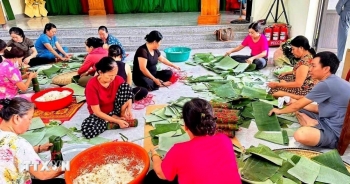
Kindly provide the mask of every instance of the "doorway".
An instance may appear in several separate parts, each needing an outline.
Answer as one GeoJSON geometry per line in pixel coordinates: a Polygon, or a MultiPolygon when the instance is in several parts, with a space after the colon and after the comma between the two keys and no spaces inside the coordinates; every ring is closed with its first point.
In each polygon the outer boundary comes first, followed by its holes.
{"type": "Polygon", "coordinates": [[[318,17],[320,17],[316,23],[316,27],[315,32],[315,41],[314,41],[316,48],[316,52],[329,51],[333,52],[337,55],[337,42],[338,28],[339,16],[337,13],[335,8],[338,1],[339,0],[320,0],[320,5],[319,10],[318,17]]]}

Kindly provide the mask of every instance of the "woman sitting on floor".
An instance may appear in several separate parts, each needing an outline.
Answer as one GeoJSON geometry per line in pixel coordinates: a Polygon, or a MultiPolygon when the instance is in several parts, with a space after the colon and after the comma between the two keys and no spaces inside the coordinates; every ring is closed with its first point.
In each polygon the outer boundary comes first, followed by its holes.
{"type": "Polygon", "coordinates": [[[95,64],[101,60],[104,57],[108,56],[108,51],[102,48],[103,44],[102,40],[98,38],[91,37],[86,40],[85,45],[86,43],[86,50],[88,54],[85,58],[84,62],[80,68],[79,67],[78,73],[80,76],[80,78],[78,82],[81,86],[85,87],[87,83],[95,74],[95,64]]]}
{"type": "Polygon", "coordinates": [[[37,49],[38,53],[37,57],[45,58],[50,59],[54,59],[58,60],[65,61],[69,60],[72,55],[71,54],[67,54],[68,50],[68,48],[64,47],[61,46],[58,41],[55,35],[57,30],[55,25],[51,23],[47,23],[45,26],[43,33],[39,37],[36,41],[35,44],[35,48],[37,49]]]}
{"type": "Polygon", "coordinates": [[[225,135],[219,133],[215,134],[216,126],[216,119],[214,116],[212,106],[206,101],[202,99],[196,98],[188,102],[183,107],[183,117],[185,124],[185,130],[188,134],[190,138],[190,141],[175,144],[167,153],[164,159],[159,156],[155,150],[151,150],[152,153],[151,158],[153,162],[153,166],[154,170],[150,171],[146,177],[144,183],[149,184],[175,183],[186,184],[201,183],[199,184],[230,183],[240,184],[241,182],[234,152],[231,140],[225,135]]]}
{"type": "Polygon", "coordinates": [[[34,45],[33,41],[26,37],[25,37],[24,33],[22,29],[18,27],[12,27],[11,29],[10,27],[9,33],[12,39],[6,44],[9,46],[14,45],[19,48],[23,50],[25,53],[23,61],[23,63],[27,65],[30,63],[31,59],[35,58],[37,55],[37,51],[34,45]]]}
{"type": "MultiPolygon", "coordinates": [[[[35,78],[37,77],[37,73],[32,72],[24,74],[23,76],[21,75],[20,68],[22,64],[22,60],[25,53],[20,48],[14,47],[7,47],[4,52],[4,57],[6,58],[0,65],[0,99],[8,98],[12,98],[18,95],[18,90],[22,90],[20,91],[24,92],[27,90],[31,83],[31,79],[35,78]],[[24,83],[22,79],[27,79],[24,83]]],[[[34,94],[23,94],[19,96],[21,96],[26,99],[30,100],[30,97],[34,94]]]]}
{"type": "Polygon", "coordinates": [[[123,79],[123,78],[117,75],[118,71],[118,67],[115,61],[109,57],[104,57],[95,65],[98,75],[90,79],[85,90],[86,100],[90,116],[83,121],[82,126],[82,134],[87,138],[92,138],[97,136],[108,129],[126,128],[130,126],[125,120],[133,119],[131,111],[133,94],[130,86],[123,79]]]}
{"type": "Polygon", "coordinates": [[[43,165],[40,158],[37,153],[44,151],[48,151],[51,144],[45,144],[45,146],[37,146],[33,147],[28,141],[18,135],[26,132],[29,128],[34,111],[34,105],[25,99],[18,97],[11,99],[0,99],[0,105],[2,105],[2,109],[0,109],[0,116],[2,120],[0,124],[0,153],[1,157],[0,162],[0,183],[4,184],[7,183],[31,183],[36,184],[40,183],[59,184],[65,184],[64,179],[54,178],[64,173],[60,168],[53,170],[49,165],[48,167],[49,171],[41,171],[43,165]],[[25,165],[32,163],[38,163],[38,167],[36,170],[34,166],[29,166],[29,170],[26,170],[25,165]],[[30,179],[32,174],[36,179],[30,179]],[[47,181],[40,181],[45,180],[47,181]]]}
{"type": "Polygon", "coordinates": [[[269,49],[268,42],[264,34],[260,34],[260,26],[258,22],[257,23],[253,23],[249,25],[248,30],[249,34],[243,41],[240,45],[228,51],[225,55],[228,56],[232,53],[237,52],[248,46],[251,50],[251,54],[249,55],[235,55],[231,56],[231,58],[238,62],[243,63],[255,64],[256,65],[256,69],[259,70],[265,68],[267,65],[269,49]]]}
{"type": "Polygon", "coordinates": [[[158,61],[162,62],[164,64],[179,70],[180,68],[172,63],[162,56],[158,49],[160,45],[161,41],[163,37],[161,33],[157,31],[153,31],[145,36],[146,43],[138,48],[135,54],[133,64],[133,81],[136,86],[144,87],[150,91],[158,90],[160,86],[170,86],[171,84],[170,79],[173,74],[171,70],[165,70],[157,71],[157,67],[158,61]]]}
{"type": "MultiPolygon", "coordinates": [[[[118,45],[111,45],[109,48],[108,52],[108,56],[113,58],[117,63],[118,67],[118,73],[117,75],[121,77],[131,86],[132,86],[132,74],[131,69],[129,65],[123,62],[121,62],[122,56],[122,52],[123,52],[120,46],[118,45]]],[[[140,87],[136,87],[132,89],[132,91],[134,95],[134,99],[137,101],[138,101],[146,97],[148,93],[148,91],[146,88],[140,87]]]]}
{"type": "Polygon", "coordinates": [[[108,48],[112,45],[117,45],[121,47],[122,51],[122,56],[121,61],[124,61],[127,56],[124,48],[118,39],[112,35],[108,33],[108,30],[106,26],[101,26],[98,28],[98,32],[99,36],[102,40],[104,42],[103,47],[104,49],[108,50],[108,48]]]}
{"type": "Polygon", "coordinates": [[[293,67],[293,71],[283,73],[278,76],[281,82],[269,82],[268,85],[271,89],[269,92],[271,94],[275,97],[290,96],[298,99],[302,96],[304,96],[309,92],[310,92],[314,85],[314,79],[311,78],[309,71],[311,66],[310,65],[314,55],[316,54],[314,49],[310,47],[309,43],[307,38],[303,36],[296,36],[291,42],[292,47],[292,51],[295,57],[301,59],[296,63],[292,63],[293,67]]]}

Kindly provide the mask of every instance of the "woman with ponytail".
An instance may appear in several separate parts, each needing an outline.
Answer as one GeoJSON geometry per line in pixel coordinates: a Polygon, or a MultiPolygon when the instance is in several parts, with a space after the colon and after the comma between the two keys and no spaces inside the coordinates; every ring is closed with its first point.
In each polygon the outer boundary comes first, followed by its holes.
{"type": "Polygon", "coordinates": [[[309,42],[307,38],[303,36],[296,36],[291,42],[292,52],[295,58],[299,58],[299,61],[290,64],[294,66],[292,71],[288,72],[281,73],[278,77],[281,82],[269,82],[268,85],[271,89],[269,92],[271,94],[275,97],[289,96],[293,98],[298,99],[307,94],[314,87],[315,83],[314,79],[311,78],[309,71],[311,66],[311,62],[313,58],[316,54],[315,49],[311,48],[309,42]]]}
{"type": "Polygon", "coordinates": [[[146,177],[144,183],[147,184],[167,184],[172,183],[189,184],[198,183],[202,184],[225,183],[240,184],[241,182],[231,140],[225,135],[216,132],[216,118],[213,113],[213,109],[209,102],[198,98],[194,98],[183,106],[182,114],[185,124],[184,128],[190,139],[189,141],[175,144],[167,153],[163,159],[153,148],[151,158],[154,170],[151,170],[146,177]]]}

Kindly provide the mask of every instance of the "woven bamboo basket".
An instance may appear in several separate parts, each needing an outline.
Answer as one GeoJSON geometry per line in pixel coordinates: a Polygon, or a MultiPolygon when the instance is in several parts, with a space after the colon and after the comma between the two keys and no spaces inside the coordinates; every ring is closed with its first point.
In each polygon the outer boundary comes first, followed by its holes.
{"type": "Polygon", "coordinates": [[[77,71],[71,71],[69,72],[60,74],[56,76],[52,79],[52,84],[54,84],[62,86],[67,85],[73,82],[72,81],[73,76],[78,75],[77,71]]]}
{"type": "MultiPolygon", "coordinates": [[[[274,151],[282,150],[290,152],[297,155],[303,156],[309,158],[311,158],[319,155],[323,153],[320,152],[306,149],[298,148],[285,148],[281,149],[275,149],[274,151]]],[[[345,165],[349,172],[350,172],[350,165],[346,162],[344,162],[345,165]]]]}

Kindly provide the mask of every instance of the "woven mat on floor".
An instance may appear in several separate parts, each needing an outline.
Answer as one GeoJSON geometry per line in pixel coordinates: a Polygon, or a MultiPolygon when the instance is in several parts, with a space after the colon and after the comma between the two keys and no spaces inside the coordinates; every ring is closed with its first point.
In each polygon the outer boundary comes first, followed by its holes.
{"type": "Polygon", "coordinates": [[[51,120],[58,120],[62,121],[62,124],[65,121],[69,121],[80,108],[84,103],[85,102],[77,103],[75,98],[74,98],[71,105],[63,109],[55,111],[44,111],[36,109],[35,109],[33,118],[34,117],[39,117],[44,121],[42,122],[47,123],[51,120]]]}
{"type": "MultiPolygon", "coordinates": [[[[151,105],[146,107],[146,115],[148,115],[152,112],[157,109],[163,108],[164,107],[168,105],[164,104],[161,104],[163,105],[151,105]]],[[[151,137],[144,139],[144,148],[148,151],[152,148],[154,147],[151,141],[151,137]]],[[[144,130],[144,137],[148,137],[149,135],[149,131],[154,129],[151,125],[147,125],[146,123],[144,130]]],[[[231,139],[233,144],[241,148],[242,146],[238,139],[236,137],[231,139]]]]}

